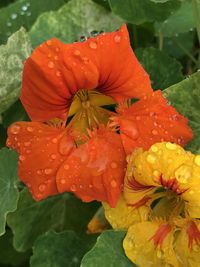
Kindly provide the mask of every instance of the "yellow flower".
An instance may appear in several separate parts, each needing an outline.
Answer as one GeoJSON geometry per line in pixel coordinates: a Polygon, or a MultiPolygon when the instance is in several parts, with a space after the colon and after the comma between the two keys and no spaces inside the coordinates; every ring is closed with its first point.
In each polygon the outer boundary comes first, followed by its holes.
{"type": "Polygon", "coordinates": [[[111,208],[106,202],[102,203],[105,211],[105,216],[113,228],[114,229],[129,229],[127,228],[133,224],[133,223],[138,222],[145,220],[147,220],[149,211],[149,208],[145,206],[142,206],[138,208],[128,205],[127,204],[124,199],[123,195],[122,194],[115,208],[111,208]]]}
{"type": "Polygon", "coordinates": [[[131,155],[128,160],[128,166],[125,179],[124,192],[124,196],[127,202],[127,203],[135,205],[143,199],[148,197],[150,199],[149,203],[150,205],[153,201],[162,197],[166,197],[173,200],[176,205],[174,212],[176,216],[183,212],[193,218],[200,218],[200,155],[195,156],[191,153],[186,151],[178,145],[167,142],[154,144],[148,151],[144,152],[140,149],[131,155]]]}
{"type": "Polygon", "coordinates": [[[143,222],[137,223],[131,226],[128,230],[128,232],[123,242],[123,246],[126,254],[129,259],[136,264],[141,267],[167,267],[172,266],[179,267],[173,247],[174,238],[173,233],[173,228],[166,222],[149,221],[147,222],[143,222]]]}
{"type": "Polygon", "coordinates": [[[178,266],[191,267],[199,267],[200,265],[200,221],[198,220],[189,220],[177,235],[176,244],[175,249],[177,257],[178,260],[180,265],[178,266]]]}

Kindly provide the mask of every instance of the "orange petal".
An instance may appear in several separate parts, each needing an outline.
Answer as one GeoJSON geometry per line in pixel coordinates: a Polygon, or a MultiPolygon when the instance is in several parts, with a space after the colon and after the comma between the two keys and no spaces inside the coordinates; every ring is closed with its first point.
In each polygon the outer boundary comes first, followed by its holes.
{"type": "Polygon", "coordinates": [[[120,136],[102,127],[101,128],[91,133],[91,138],[89,141],[82,145],[71,153],[59,169],[56,177],[57,187],[59,192],[69,191],[73,192],[84,201],[88,202],[93,200],[104,201],[109,203],[111,207],[115,207],[121,191],[125,172],[125,154],[121,143],[120,136]]]}
{"type": "Polygon", "coordinates": [[[157,91],[152,93],[135,103],[129,108],[126,109],[116,120],[120,126],[120,131],[122,140],[126,153],[129,154],[137,147],[141,147],[147,150],[153,144],[157,142],[163,141],[167,141],[177,143],[183,146],[192,139],[192,130],[188,125],[188,121],[185,117],[181,115],[172,107],[168,105],[165,99],[162,95],[161,91],[157,91]]]}
{"type": "Polygon", "coordinates": [[[21,180],[26,184],[34,199],[39,200],[46,198],[48,196],[58,193],[56,185],[56,172],[66,157],[74,148],[74,143],[71,136],[67,135],[66,130],[49,126],[38,122],[18,122],[11,125],[8,130],[8,135],[7,146],[14,149],[19,153],[18,174],[21,180]]]}
{"type": "Polygon", "coordinates": [[[31,56],[27,60],[24,67],[21,96],[21,100],[27,112],[33,120],[45,120],[57,117],[59,118],[66,119],[74,94],[81,89],[89,90],[94,89],[119,101],[125,98],[139,98],[147,93],[152,91],[150,83],[149,77],[144,70],[136,58],[131,48],[127,28],[124,24],[117,32],[102,34],[94,38],[91,38],[84,42],[78,42],[71,44],[64,44],[56,39],[49,40],[35,49],[31,56]]]}

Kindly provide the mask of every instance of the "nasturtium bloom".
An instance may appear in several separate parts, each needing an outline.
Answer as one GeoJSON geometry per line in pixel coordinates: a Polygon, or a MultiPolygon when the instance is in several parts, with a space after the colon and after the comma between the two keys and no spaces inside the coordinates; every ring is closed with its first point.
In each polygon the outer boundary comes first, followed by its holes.
{"type": "Polygon", "coordinates": [[[127,154],[130,154],[136,148],[141,147],[148,150],[151,145],[157,142],[163,141],[167,141],[177,143],[183,146],[192,139],[192,131],[188,124],[188,120],[183,116],[178,113],[172,106],[168,105],[166,99],[162,95],[161,91],[159,90],[154,92],[153,92],[146,95],[131,106],[127,106],[123,104],[119,105],[118,111],[118,115],[112,117],[112,125],[119,126],[120,134],[122,139],[123,145],[127,154]]]}
{"type": "Polygon", "coordinates": [[[149,77],[140,64],[134,54],[131,48],[127,28],[124,24],[118,31],[109,33],[104,33],[83,42],[76,42],[72,44],[65,44],[56,39],[49,40],[37,47],[26,61],[24,67],[22,83],[22,89],[20,98],[27,112],[32,120],[45,121],[56,117],[66,120],[68,115],[71,104],[72,104],[72,113],[77,110],[80,110],[81,106],[98,105],[107,104],[111,102],[105,96],[111,97],[115,101],[121,101],[127,98],[139,98],[152,91],[149,77]],[[96,92],[104,94],[100,96],[96,92]],[[74,99],[75,103],[72,103],[74,99]]]}
{"type": "Polygon", "coordinates": [[[144,198],[148,198],[149,203],[162,197],[170,197],[173,199],[177,199],[177,216],[183,212],[194,218],[200,218],[200,155],[194,155],[190,152],[184,150],[181,146],[169,142],[155,143],[149,150],[144,152],[141,149],[132,153],[134,154],[129,157],[129,161],[124,184],[124,194],[126,201],[130,204],[135,204],[141,202],[144,198]]]}
{"type": "Polygon", "coordinates": [[[40,200],[57,193],[68,192],[72,192],[86,202],[94,200],[107,201],[113,208],[119,199],[122,188],[126,165],[125,154],[119,135],[102,125],[99,128],[89,132],[88,140],[77,148],[76,137],[70,128],[64,128],[63,125],[49,125],[39,122],[18,122],[11,125],[8,130],[7,146],[16,150],[19,154],[19,160],[18,173],[21,180],[25,183],[36,200],[40,200]]]}

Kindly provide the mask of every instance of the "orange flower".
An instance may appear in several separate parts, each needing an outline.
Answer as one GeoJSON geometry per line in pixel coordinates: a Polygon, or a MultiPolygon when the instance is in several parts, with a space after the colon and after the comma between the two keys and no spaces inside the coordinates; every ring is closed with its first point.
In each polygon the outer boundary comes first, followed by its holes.
{"type": "Polygon", "coordinates": [[[188,125],[188,121],[185,117],[181,115],[172,107],[167,104],[166,99],[162,95],[161,91],[156,91],[145,96],[137,102],[131,106],[127,107],[123,105],[119,106],[118,111],[119,115],[112,118],[113,123],[110,125],[119,126],[121,138],[122,138],[123,145],[127,154],[132,153],[135,148],[140,147],[144,148],[146,151],[153,144],[157,142],[163,141],[167,141],[177,143],[183,146],[192,139],[192,130],[188,125]]]}
{"type": "Polygon", "coordinates": [[[125,155],[121,141],[120,136],[101,125],[99,129],[89,133],[89,139],[86,143],[81,145],[77,148],[74,136],[68,128],[47,125],[39,122],[17,122],[8,128],[8,135],[7,146],[16,150],[20,154],[18,172],[20,178],[25,183],[36,200],[40,200],[59,192],[73,192],[84,201],[88,202],[94,200],[105,201],[109,203],[111,207],[114,207],[119,199],[122,188],[125,171],[125,155]]]}
{"type": "MultiPolygon", "coordinates": [[[[71,44],[64,44],[56,39],[48,40],[33,51],[32,55],[26,60],[24,68],[21,95],[21,100],[25,108],[32,120],[36,120],[43,121],[57,117],[65,120],[67,118],[70,106],[76,94],[81,98],[82,96],[78,94],[82,90],[89,92],[97,91],[111,97],[116,101],[121,101],[126,98],[139,98],[152,91],[150,83],[149,77],[137,60],[130,46],[129,37],[126,25],[124,25],[116,32],[101,34],[94,38],[90,38],[84,42],[78,42],[71,44]]],[[[85,94],[82,100],[84,102],[90,101],[90,95],[85,94]]]]}

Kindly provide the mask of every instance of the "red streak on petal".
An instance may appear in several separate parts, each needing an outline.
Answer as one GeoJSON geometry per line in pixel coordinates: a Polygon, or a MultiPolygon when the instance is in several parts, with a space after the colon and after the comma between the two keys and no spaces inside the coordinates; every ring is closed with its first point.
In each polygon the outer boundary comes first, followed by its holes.
{"type": "Polygon", "coordinates": [[[180,189],[178,181],[174,178],[173,178],[169,180],[165,180],[163,179],[163,175],[161,175],[160,178],[160,182],[162,186],[166,189],[168,189],[172,191],[178,195],[180,195],[186,191],[188,190],[186,189],[182,190],[180,189]]]}
{"type": "Polygon", "coordinates": [[[193,241],[195,241],[197,245],[200,245],[200,232],[195,223],[195,222],[192,221],[190,222],[189,223],[186,233],[187,231],[188,237],[188,246],[191,250],[192,249],[193,241]]]}
{"type": "Polygon", "coordinates": [[[154,235],[149,239],[150,240],[148,241],[153,240],[155,247],[161,246],[159,247],[161,247],[164,240],[171,230],[171,226],[168,224],[164,224],[162,225],[161,225],[154,235]]]}
{"type": "Polygon", "coordinates": [[[131,206],[135,208],[138,208],[146,204],[151,198],[152,197],[148,197],[146,196],[142,198],[142,199],[137,202],[133,204],[127,204],[127,206],[131,206]]]}
{"type": "Polygon", "coordinates": [[[128,184],[129,188],[135,191],[144,191],[149,189],[149,190],[153,188],[153,186],[149,186],[141,184],[135,180],[135,178],[134,178],[130,180],[128,180],[128,184]]]}

